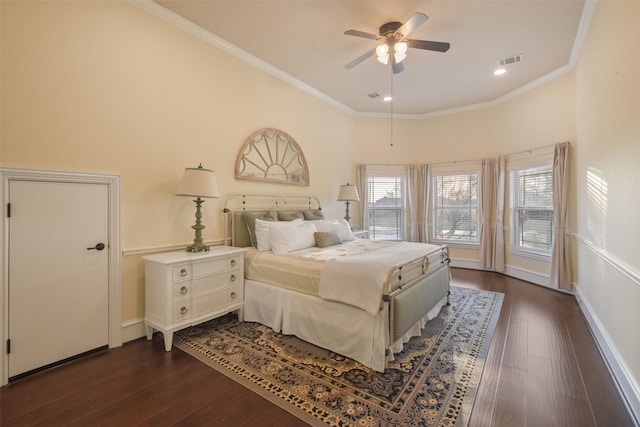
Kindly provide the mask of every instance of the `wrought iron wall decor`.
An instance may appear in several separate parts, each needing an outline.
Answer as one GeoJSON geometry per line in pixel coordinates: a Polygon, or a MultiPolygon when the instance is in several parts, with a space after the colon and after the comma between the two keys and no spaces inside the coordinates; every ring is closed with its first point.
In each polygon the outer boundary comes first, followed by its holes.
{"type": "Polygon", "coordinates": [[[236,178],[269,182],[309,186],[309,175],[307,163],[303,153],[296,141],[288,134],[280,130],[272,128],[267,128],[256,131],[246,139],[238,154],[236,164],[236,178]]]}

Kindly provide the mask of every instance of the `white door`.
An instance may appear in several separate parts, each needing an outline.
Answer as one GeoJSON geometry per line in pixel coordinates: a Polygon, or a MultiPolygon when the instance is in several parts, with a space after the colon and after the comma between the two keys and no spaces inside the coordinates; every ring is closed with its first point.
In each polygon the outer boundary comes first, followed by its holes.
{"type": "Polygon", "coordinates": [[[11,180],[9,184],[10,217],[9,222],[9,328],[10,351],[8,357],[9,378],[108,344],[108,237],[108,186],[103,184],[11,180]]]}

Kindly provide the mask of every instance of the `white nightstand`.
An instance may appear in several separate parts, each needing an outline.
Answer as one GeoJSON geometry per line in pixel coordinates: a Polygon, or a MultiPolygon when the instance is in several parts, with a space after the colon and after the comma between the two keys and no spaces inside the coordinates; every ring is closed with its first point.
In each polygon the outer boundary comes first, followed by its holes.
{"type": "Polygon", "coordinates": [[[357,238],[364,239],[368,239],[369,237],[369,230],[359,230],[353,229],[352,232],[355,236],[357,238]]]}
{"type": "Polygon", "coordinates": [[[156,254],[143,257],[145,261],[145,323],[147,339],[151,340],[154,329],[164,334],[165,351],[170,351],[174,332],[209,320],[238,309],[238,320],[243,321],[244,283],[244,249],[224,246],[212,246],[209,251],[196,253],[180,251],[156,254]]]}

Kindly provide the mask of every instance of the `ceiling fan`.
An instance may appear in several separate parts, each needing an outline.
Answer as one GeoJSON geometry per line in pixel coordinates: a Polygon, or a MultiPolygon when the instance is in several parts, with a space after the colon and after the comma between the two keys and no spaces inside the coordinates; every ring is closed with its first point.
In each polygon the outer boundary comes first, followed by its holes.
{"type": "Polygon", "coordinates": [[[441,52],[445,52],[450,48],[450,43],[442,42],[408,39],[408,35],[428,20],[428,16],[418,11],[403,24],[399,22],[389,22],[382,25],[379,30],[379,35],[377,35],[353,29],[348,30],[343,34],[375,40],[381,42],[378,46],[345,65],[345,68],[350,69],[354,67],[376,53],[379,62],[386,64],[391,60],[392,68],[394,74],[399,73],[405,69],[402,63],[406,56],[407,48],[414,48],[441,52]]]}

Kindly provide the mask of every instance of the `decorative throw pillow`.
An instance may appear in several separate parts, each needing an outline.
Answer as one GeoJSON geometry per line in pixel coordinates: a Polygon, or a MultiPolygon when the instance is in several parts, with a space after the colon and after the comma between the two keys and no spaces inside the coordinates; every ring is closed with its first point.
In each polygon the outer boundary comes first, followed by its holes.
{"type": "Polygon", "coordinates": [[[270,210],[265,213],[245,212],[242,213],[242,217],[247,227],[251,241],[253,247],[257,248],[257,241],[255,231],[255,223],[256,219],[260,219],[264,221],[277,221],[278,219],[276,211],[270,210]]]}
{"type": "Polygon", "coordinates": [[[315,246],[315,241],[314,234],[316,231],[315,225],[296,221],[288,222],[280,222],[281,226],[271,228],[271,248],[274,254],[281,255],[294,251],[310,247],[315,246]]]}
{"type": "Polygon", "coordinates": [[[304,219],[303,213],[299,211],[295,212],[286,212],[278,211],[278,220],[281,221],[292,221],[296,219],[304,219]]]}
{"type": "Polygon", "coordinates": [[[272,231],[276,228],[285,227],[292,224],[304,224],[300,218],[292,221],[264,221],[260,219],[256,219],[255,222],[256,248],[260,251],[265,251],[272,250],[271,239],[272,231]]]}
{"type": "Polygon", "coordinates": [[[336,233],[332,232],[325,232],[319,231],[314,233],[315,242],[317,247],[323,248],[335,245],[341,244],[342,242],[340,238],[336,233]]]}
{"type": "Polygon", "coordinates": [[[318,210],[303,210],[302,213],[304,217],[304,220],[319,220],[324,219],[324,215],[322,211],[318,210]]]}

